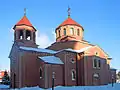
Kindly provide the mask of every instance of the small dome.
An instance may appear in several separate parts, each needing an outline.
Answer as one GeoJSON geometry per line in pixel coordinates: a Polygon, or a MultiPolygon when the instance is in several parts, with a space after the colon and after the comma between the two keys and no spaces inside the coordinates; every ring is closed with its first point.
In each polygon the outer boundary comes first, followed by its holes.
{"type": "Polygon", "coordinates": [[[62,26],[69,25],[75,25],[81,27],[82,27],[83,30],[83,27],[71,18],[69,16],[63,23],[59,25],[56,29],[62,26]]]}

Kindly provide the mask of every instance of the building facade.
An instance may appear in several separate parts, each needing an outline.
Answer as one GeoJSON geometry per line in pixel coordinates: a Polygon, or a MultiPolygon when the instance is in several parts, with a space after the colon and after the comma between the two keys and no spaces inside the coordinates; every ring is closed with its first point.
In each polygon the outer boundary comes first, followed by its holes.
{"type": "Polygon", "coordinates": [[[89,42],[85,40],[83,34],[84,34],[84,30],[82,26],[75,21],[68,14],[68,18],[61,24],[57,27],[55,31],[56,35],[56,42],[55,42],[48,47],[44,48],[46,49],[38,48],[38,47],[37,43],[36,45],[36,31],[37,31],[27,18],[25,14],[22,19],[14,26],[14,42],[9,56],[10,60],[11,81],[11,87],[14,88],[19,88],[29,86],[27,87],[34,86],[39,86],[43,88],[48,88],[52,87],[52,80],[54,77],[54,86],[62,85],[63,86],[76,86],[97,85],[105,85],[112,82],[112,81],[116,82],[115,78],[116,76],[115,75],[116,71],[113,71],[110,67],[110,63],[111,59],[109,55],[101,48],[97,45],[94,45],[89,42]]]}

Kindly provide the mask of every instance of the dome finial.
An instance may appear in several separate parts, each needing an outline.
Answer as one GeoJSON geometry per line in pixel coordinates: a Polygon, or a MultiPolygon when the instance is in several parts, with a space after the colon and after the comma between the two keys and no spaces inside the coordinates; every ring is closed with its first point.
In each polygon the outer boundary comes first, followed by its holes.
{"type": "Polygon", "coordinates": [[[24,16],[26,16],[26,8],[24,8],[24,16]]]}
{"type": "Polygon", "coordinates": [[[70,17],[70,7],[68,5],[68,10],[67,11],[68,13],[68,17],[70,17]]]}

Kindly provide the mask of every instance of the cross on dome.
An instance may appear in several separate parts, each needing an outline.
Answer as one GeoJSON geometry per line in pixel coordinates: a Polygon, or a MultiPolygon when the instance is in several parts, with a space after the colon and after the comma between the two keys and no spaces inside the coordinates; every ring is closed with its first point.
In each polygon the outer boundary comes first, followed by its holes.
{"type": "Polygon", "coordinates": [[[26,16],[26,8],[24,8],[24,16],[26,16]]]}
{"type": "Polygon", "coordinates": [[[68,17],[70,17],[70,7],[68,5],[68,10],[67,11],[68,13],[68,17]]]}
{"type": "Polygon", "coordinates": [[[23,25],[32,27],[35,31],[36,30],[29,20],[26,15],[26,8],[24,8],[24,16],[17,22],[13,28],[14,30],[16,27],[17,26],[22,26],[23,25]]]}

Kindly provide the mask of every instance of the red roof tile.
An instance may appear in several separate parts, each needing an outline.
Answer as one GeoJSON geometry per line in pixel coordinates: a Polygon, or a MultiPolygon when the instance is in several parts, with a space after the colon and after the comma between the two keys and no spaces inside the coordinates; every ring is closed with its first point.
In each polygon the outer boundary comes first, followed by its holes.
{"type": "Polygon", "coordinates": [[[22,16],[24,17],[15,25],[23,25],[32,26],[32,25],[26,16],[22,16]]]}
{"type": "Polygon", "coordinates": [[[63,23],[58,26],[58,28],[65,25],[76,25],[81,27],[83,27],[71,18],[69,16],[63,23]]]}

